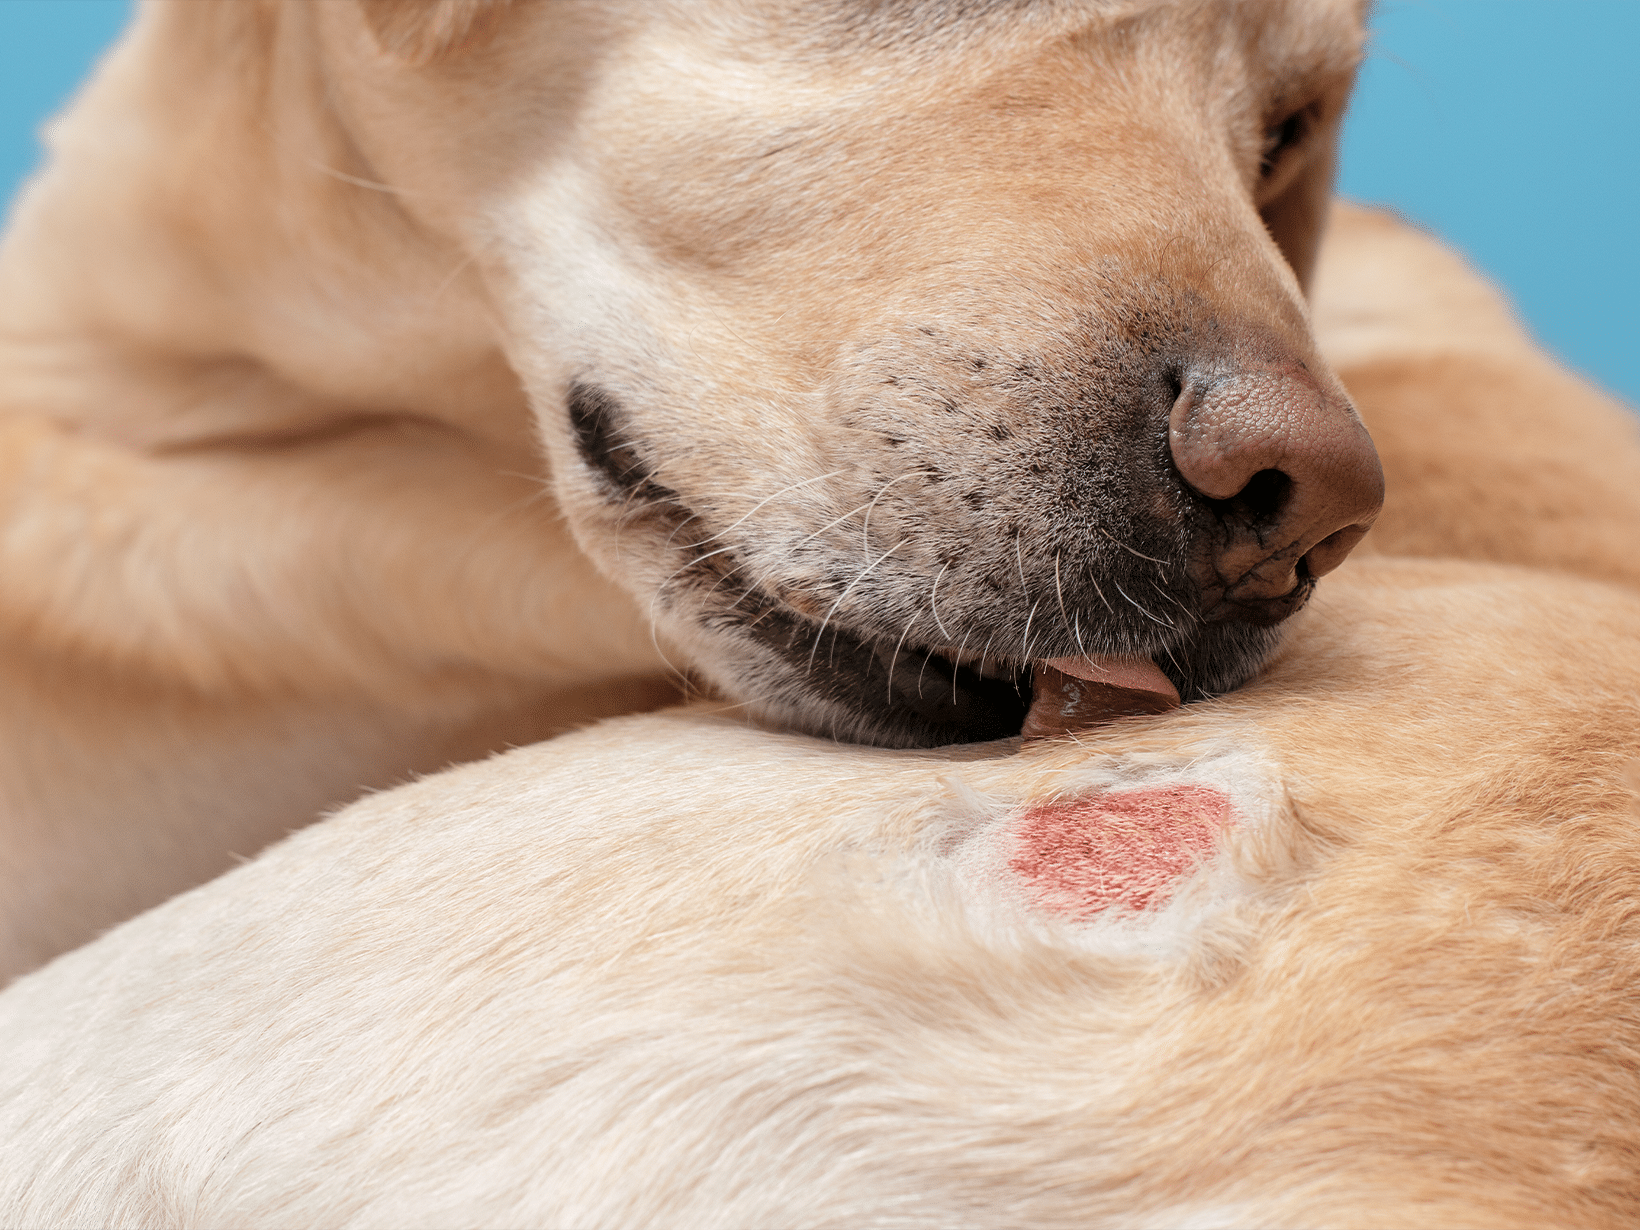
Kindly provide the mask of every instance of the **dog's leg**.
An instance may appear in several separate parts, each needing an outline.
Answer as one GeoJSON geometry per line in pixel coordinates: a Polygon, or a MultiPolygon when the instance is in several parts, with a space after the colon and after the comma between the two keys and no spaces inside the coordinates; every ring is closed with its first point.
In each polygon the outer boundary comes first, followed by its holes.
{"type": "Polygon", "coordinates": [[[13,417],[0,428],[0,576],[0,693],[0,978],[18,972],[230,864],[363,790],[613,713],[662,705],[676,694],[664,680],[631,680],[658,667],[648,633],[567,541],[528,480],[497,475],[476,451],[427,427],[385,426],[328,442],[251,451],[150,453],[86,437],[38,420],[13,417]]]}
{"type": "Polygon", "coordinates": [[[324,74],[314,26],[353,12],[352,7],[203,2],[143,5],[130,32],[50,135],[54,159],[18,200],[0,256],[0,873],[0,978],[201,879],[369,787],[675,696],[642,610],[586,562],[551,499],[532,421],[471,253],[416,220],[349,139],[324,74]]]}
{"type": "Polygon", "coordinates": [[[464,671],[574,685],[662,669],[640,612],[598,575],[569,539],[536,480],[502,471],[504,460],[472,442],[427,425],[386,422],[333,437],[276,446],[146,450],[111,443],[39,418],[14,415],[0,418],[0,623],[9,636],[215,692],[291,690],[328,695],[345,689],[391,700],[418,693],[427,679],[464,671]]]}

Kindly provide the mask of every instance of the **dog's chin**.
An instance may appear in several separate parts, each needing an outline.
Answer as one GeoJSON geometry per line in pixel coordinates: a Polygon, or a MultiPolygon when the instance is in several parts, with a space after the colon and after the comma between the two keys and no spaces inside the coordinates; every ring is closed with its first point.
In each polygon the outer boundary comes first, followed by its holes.
{"type": "MultiPolygon", "coordinates": [[[[728,656],[737,663],[724,688],[756,715],[779,726],[842,741],[898,748],[925,748],[1019,737],[1033,702],[1033,662],[878,639],[834,624],[824,628],[779,603],[769,602],[757,616],[715,629],[738,643],[728,656]]],[[[1135,646],[1132,653],[1153,658],[1186,703],[1241,687],[1259,668],[1278,644],[1282,625],[1225,622],[1199,624],[1192,633],[1171,643],[1135,646]]]]}

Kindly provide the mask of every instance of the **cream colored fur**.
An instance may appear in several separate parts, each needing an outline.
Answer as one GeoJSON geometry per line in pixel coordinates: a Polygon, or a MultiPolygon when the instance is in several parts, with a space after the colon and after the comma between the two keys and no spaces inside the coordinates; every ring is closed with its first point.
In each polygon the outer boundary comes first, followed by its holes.
{"type": "Polygon", "coordinates": [[[1629,1227],[1640,1213],[1640,1031],[1635,1006],[1640,823],[1622,771],[1640,750],[1640,595],[1548,574],[1456,562],[1366,561],[1345,566],[1264,678],[1235,696],[1014,754],[1013,745],[925,753],[876,751],[754,731],[705,713],[623,719],[369,799],[17,983],[0,998],[0,1223],[26,1225],[450,1226],[1629,1227]],[[1184,780],[1224,786],[1250,818],[1171,907],[1152,918],[1079,926],[1028,916],[955,873],[950,851],[1000,810],[1105,784],[1184,780]]]}
{"type": "Polygon", "coordinates": [[[1364,550],[1393,555],[1448,556],[1524,564],[1640,585],[1640,553],[1634,549],[1640,520],[1640,430],[1632,411],[1556,362],[1529,337],[1505,300],[1435,238],[1387,217],[1347,206],[1337,209],[1315,282],[1315,325],[1323,347],[1347,385],[1382,455],[1390,494],[1364,550]]]}
{"type": "MultiPolygon", "coordinates": [[[[391,704],[359,692],[370,671],[312,695],[295,684],[237,699],[18,646],[0,657],[11,703],[0,710],[0,745],[14,758],[0,780],[5,839],[0,845],[1,974],[27,969],[179,889],[203,880],[358,786],[480,754],[502,737],[525,743],[588,714],[646,707],[667,694],[660,684],[590,684],[608,658],[556,667],[583,688],[546,696],[523,685],[486,684],[476,695],[474,675],[457,671],[417,679],[382,666],[373,679],[391,704]]],[[[1631,415],[1547,358],[1524,334],[1503,300],[1433,239],[1365,211],[1340,205],[1318,272],[1316,320],[1323,345],[1344,374],[1385,454],[1391,500],[1365,550],[1517,561],[1613,580],[1640,581],[1629,528],[1640,522],[1640,456],[1631,415]]],[[[353,513],[362,517],[418,491],[395,480],[395,464],[466,466],[461,458],[440,462],[384,441],[362,441],[317,473],[311,496],[328,499],[324,482],[373,482],[353,513]]],[[[507,514],[472,510],[472,532],[505,560],[507,514]]],[[[562,568],[515,577],[518,586],[568,581],[572,595],[587,577],[562,568]]],[[[475,620],[547,600],[521,592],[496,606],[475,602],[468,612],[475,620]]],[[[542,549],[552,525],[533,521],[519,532],[542,549]]],[[[486,623],[470,634],[501,645],[501,630],[486,623]]],[[[578,608],[566,607],[548,622],[561,631],[578,608]]],[[[418,611],[441,609],[430,594],[410,605],[418,611]]],[[[446,502],[441,529],[458,521],[446,502]]]]}
{"type": "MultiPolygon", "coordinates": [[[[887,753],[759,732],[699,710],[607,724],[372,797],[0,992],[0,1225],[846,1225],[1628,1227],[1637,1219],[1636,815],[1624,768],[1640,750],[1640,597],[1567,574],[1631,582],[1637,445],[1619,410],[1535,352],[1495,295],[1429,239],[1351,211],[1317,272],[1319,332],[1386,448],[1391,491],[1380,548],[1433,557],[1347,564],[1261,679],[1240,694],[1055,744],[887,753]],[[1031,912],[989,877],[982,841],[1021,804],[1116,783],[1216,784],[1244,821],[1164,910],[1081,925],[1031,912]],[[1541,440],[1554,464],[1521,460],[1541,440]]],[[[458,259],[378,216],[324,248],[348,276],[259,242],[235,253],[266,294],[247,297],[180,260],[132,200],[188,198],[169,241],[242,231],[248,206],[296,248],[375,197],[320,191],[312,212],[211,190],[181,149],[148,143],[130,100],[157,89],[141,52],[152,22],[58,137],[154,170],[33,192],[0,274],[43,295],[0,297],[5,328],[5,571],[4,736],[22,761],[2,774],[9,968],[22,969],[257,846],[357,788],[657,695],[605,686],[656,664],[640,612],[589,567],[531,481],[523,404],[478,326],[487,306],[458,259]],[[68,279],[33,265],[106,231],[68,279]],[[404,277],[357,311],[360,265],[404,277]],[[382,262],[348,253],[364,236],[388,249],[382,262]],[[430,322],[404,305],[455,301],[430,322]]],[[[482,6],[441,27],[383,25],[383,46],[419,64],[490,33],[482,6]]],[[[225,106],[206,131],[272,133],[265,147],[202,138],[215,156],[289,158],[277,133],[312,116],[297,106],[260,131],[225,106]]]]}
{"type": "MultiPolygon", "coordinates": [[[[1238,694],[1054,743],[889,753],[759,732],[702,710],[616,721],[369,799],[13,985],[0,999],[0,1222],[51,1225],[619,1226],[1630,1227],[1640,1215],[1640,1015],[1635,1009],[1640,840],[1633,763],[1640,750],[1640,595],[1559,572],[1460,561],[1366,558],[1344,566],[1263,678],[1238,694]],[[1243,822],[1164,910],[1079,924],[1031,911],[984,873],[987,834],[1025,803],[1111,786],[1181,782],[1223,788],[1243,822]]],[[[1438,357],[1481,387],[1498,368],[1557,378],[1485,284],[1416,232],[1347,210],[1319,278],[1346,374],[1438,357]]],[[[1577,382],[1559,383],[1567,431],[1598,443],[1563,467],[1475,466],[1475,483],[1532,481],[1518,496],[1580,510],[1565,559],[1597,576],[1626,577],[1625,507],[1575,503],[1635,453],[1606,402],[1577,382]]],[[[1417,489],[1420,541],[1454,554],[1477,541],[1465,492],[1417,489]]],[[[1413,441],[1422,399],[1386,396],[1371,411],[1413,441]]],[[[1559,404],[1516,406],[1492,396],[1498,416],[1558,415],[1559,404]]],[[[1535,563],[1532,536],[1489,540],[1535,563]]]]}
{"type": "MultiPolygon", "coordinates": [[[[908,313],[1018,351],[1066,352],[1065,324],[1168,279],[1287,338],[1334,390],[1309,338],[1298,280],[1314,260],[1334,132],[1360,41],[1359,4],[1045,5],[1018,22],[997,6],[883,8],[862,24],[851,2],[797,8],[758,0],[504,3],[499,0],[152,0],[50,137],[52,163],[18,200],[0,256],[0,738],[0,979],[228,865],[366,788],[677,696],[667,658],[750,697],[766,671],[668,598],[677,527],[643,527],[599,491],[563,416],[566,384],[595,376],[629,403],[672,483],[759,574],[805,610],[824,611],[833,577],[859,574],[870,531],[920,514],[917,501],[860,499],[836,399],[868,369],[836,347],[920,345],[908,313]],[[1314,111],[1314,131],[1261,172],[1268,131],[1295,107],[1314,111]]],[[[954,569],[942,589],[954,620],[963,606],[954,569]]],[[[903,582],[919,599],[932,575],[924,561],[903,582]]],[[[688,598],[727,600],[718,575],[688,598]]]]}

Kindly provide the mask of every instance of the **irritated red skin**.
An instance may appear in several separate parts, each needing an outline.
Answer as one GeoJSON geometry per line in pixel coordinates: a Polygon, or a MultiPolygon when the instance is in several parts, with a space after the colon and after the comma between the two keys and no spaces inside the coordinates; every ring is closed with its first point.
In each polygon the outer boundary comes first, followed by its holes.
{"type": "Polygon", "coordinates": [[[1180,705],[1178,694],[1120,687],[1105,683],[1075,677],[1039,662],[1033,669],[1033,702],[1020,733],[1027,740],[1053,737],[1098,725],[1117,717],[1163,713],[1180,705]]]}
{"type": "Polygon", "coordinates": [[[1029,899],[1036,907],[1077,920],[1085,920],[1114,905],[1137,911],[1159,907],[1171,898],[1177,881],[1211,855],[1221,832],[1234,821],[1230,799],[1223,791],[1205,786],[1182,784],[1127,791],[1116,791],[1037,805],[1026,812],[1015,827],[1011,868],[1023,882],[1029,899]]]}

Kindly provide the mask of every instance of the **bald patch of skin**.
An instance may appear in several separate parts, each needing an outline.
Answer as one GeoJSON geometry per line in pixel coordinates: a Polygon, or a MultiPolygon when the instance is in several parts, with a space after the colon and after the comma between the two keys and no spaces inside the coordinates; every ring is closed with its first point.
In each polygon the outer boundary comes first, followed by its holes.
{"type": "Polygon", "coordinates": [[[1035,907],[1077,921],[1086,921],[1112,907],[1138,912],[1158,908],[1170,901],[1178,881],[1212,856],[1221,832],[1236,823],[1229,796],[1216,788],[1187,783],[1052,801],[1032,807],[1020,819],[1014,831],[1015,849],[1010,865],[1035,907]]]}

